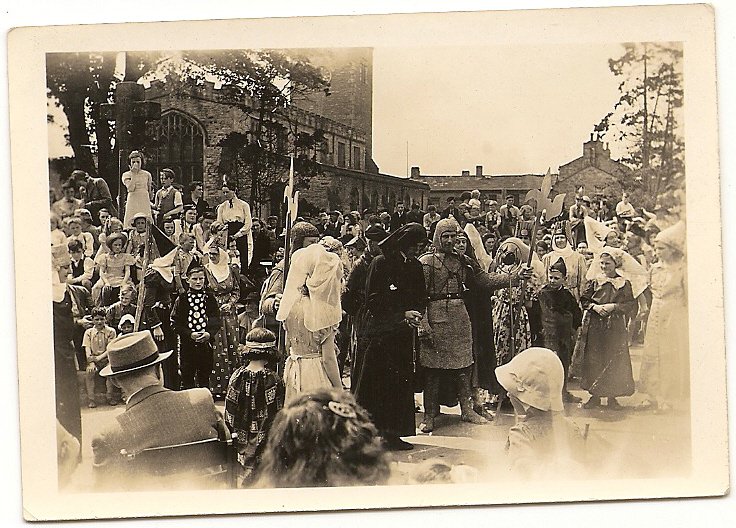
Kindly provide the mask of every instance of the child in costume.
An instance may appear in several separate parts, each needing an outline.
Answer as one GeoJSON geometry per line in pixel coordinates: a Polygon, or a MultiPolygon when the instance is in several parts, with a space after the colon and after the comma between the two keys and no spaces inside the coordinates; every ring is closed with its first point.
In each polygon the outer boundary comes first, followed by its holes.
{"type": "Polygon", "coordinates": [[[225,421],[231,431],[237,433],[238,460],[243,470],[243,482],[248,484],[261,458],[269,429],[277,413],[284,406],[285,390],[284,382],[277,373],[267,367],[267,363],[277,361],[278,353],[275,335],[270,330],[263,328],[253,328],[246,336],[245,346],[241,348],[244,366],[239,367],[230,378],[225,404],[225,421]]]}
{"type": "Polygon", "coordinates": [[[577,329],[581,325],[582,313],[577,301],[572,293],[564,285],[567,274],[567,270],[564,259],[561,257],[548,268],[548,283],[537,293],[541,309],[543,342],[545,347],[554,351],[560,359],[564,369],[563,400],[570,402],[580,402],[578,398],[569,393],[566,386],[577,329]]]}
{"type": "Polygon", "coordinates": [[[188,290],[180,294],[174,303],[171,313],[171,322],[176,332],[180,337],[180,349],[181,383],[183,389],[198,387],[209,387],[209,379],[213,364],[213,352],[211,343],[212,339],[222,326],[219,307],[213,294],[205,289],[206,284],[205,269],[201,262],[195,259],[191,263],[187,271],[188,290]]]}

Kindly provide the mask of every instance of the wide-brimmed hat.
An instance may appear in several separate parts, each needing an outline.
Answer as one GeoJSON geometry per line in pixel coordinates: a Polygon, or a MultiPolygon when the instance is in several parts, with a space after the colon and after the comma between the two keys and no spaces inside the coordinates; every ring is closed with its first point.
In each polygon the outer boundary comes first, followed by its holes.
{"type": "Polygon", "coordinates": [[[113,233],[107,236],[105,242],[106,246],[111,249],[112,243],[118,240],[122,240],[124,248],[127,244],[128,240],[127,234],[121,232],[118,233],[113,233]]]}
{"type": "Polygon", "coordinates": [[[402,251],[411,246],[421,242],[428,242],[426,231],[423,226],[417,223],[407,223],[391,234],[379,243],[380,247],[385,250],[391,250],[402,251]]]}
{"type": "Polygon", "coordinates": [[[107,377],[135,371],[160,363],[169,357],[173,351],[160,353],[150,332],[146,330],[120,336],[109,342],[107,349],[109,364],[98,373],[102,376],[107,377]]]}
{"type": "Polygon", "coordinates": [[[372,241],[379,242],[387,238],[389,234],[383,227],[376,225],[371,225],[366,229],[365,234],[365,238],[372,241]]]}
{"type": "Polygon", "coordinates": [[[140,212],[138,213],[137,213],[131,218],[130,223],[131,226],[134,226],[136,220],[140,218],[145,218],[143,219],[149,220],[149,216],[144,213],[140,212]]]}
{"type": "Polygon", "coordinates": [[[543,411],[563,411],[562,393],[564,378],[564,370],[561,362],[557,355],[550,349],[539,347],[532,347],[523,351],[513,358],[510,362],[495,369],[496,376],[499,382],[508,393],[513,395],[522,402],[530,406],[543,411]]]}

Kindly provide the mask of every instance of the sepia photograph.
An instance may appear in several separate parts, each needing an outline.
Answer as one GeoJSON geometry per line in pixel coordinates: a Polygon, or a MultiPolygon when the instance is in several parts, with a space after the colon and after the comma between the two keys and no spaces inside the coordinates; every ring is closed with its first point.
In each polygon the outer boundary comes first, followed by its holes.
{"type": "Polygon", "coordinates": [[[26,225],[15,208],[18,344],[24,506],[28,520],[322,510],[721,495],[729,492],[713,12],[701,6],[548,11],[544,24],[536,12],[461,13],[22,28],[10,36],[10,102],[14,200],[44,211],[26,225]],[[627,31],[593,32],[596,24],[611,16],[630,24],[627,31]],[[35,142],[12,114],[32,105],[35,142]],[[50,238],[50,281],[28,278],[48,266],[38,248],[50,238]],[[120,493],[142,501],[105,507],[94,498],[120,493]],[[156,503],[162,491],[191,502],[156,503]],[[469,37],[469,30],[492,27],[499,33],[469,37]],[[703,388],[704,366],[720,374],[703,388]],[[345,37],[344,28],[361,26],[363,33],[345,37]],[[50,447],[41,458],[32,453],[36,444],[50,447]],[[43,421],[43,435],[26,435],[43,421]],[[207,27],[208,38],[190,38],[207,27]]]}

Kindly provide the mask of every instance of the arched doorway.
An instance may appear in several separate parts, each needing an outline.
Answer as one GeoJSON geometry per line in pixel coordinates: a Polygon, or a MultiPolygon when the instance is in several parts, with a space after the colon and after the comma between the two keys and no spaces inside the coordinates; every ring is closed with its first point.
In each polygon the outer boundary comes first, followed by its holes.
{"type": "Polygon", "coordinates": [[[151,172],[155,182],[159,183],[159,174],[160,170],[167,167],[173,169],[176,174],[176,182],[185,188],[193,181],[202,181],[204,172],[204,154],[205,132],[201,125],[194,119],[186,114],[177,110],[169,110],[164,112],[159,120],[151,125],[156,147],[151,160],[147,162],[147,169],[151,172]]]}

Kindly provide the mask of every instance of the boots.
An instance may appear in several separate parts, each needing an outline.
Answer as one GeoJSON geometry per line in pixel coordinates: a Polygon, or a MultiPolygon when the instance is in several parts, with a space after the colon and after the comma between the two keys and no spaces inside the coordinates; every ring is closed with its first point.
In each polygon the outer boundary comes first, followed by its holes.
{"type": "Polygon", "coordinates": [[[471,384],[471,378],[469,368],[458,370],[458,393],[461,410],[461,417],[462,421],[480,425],[488,423],[488,420],[473,410],[473,402],[471,384]]]}
{"type": "Polygon", "coordinates": [[[485,391],[481,388],[477,388],[473,387],[473,410],[478,414],[484,418],[489,421],[493,421],[493,416],[485,407],[485,391]]]}
{"type": "Polygon", "coordinates": [[[439,384],[439,373],[434,369],[427,369],[424,392],[424,418],[422,423],[420,424],[419,429],[422,433],[429,433],[433,431],[435,417],[439,415],[439,404],[438,400],[439,384]]]}

